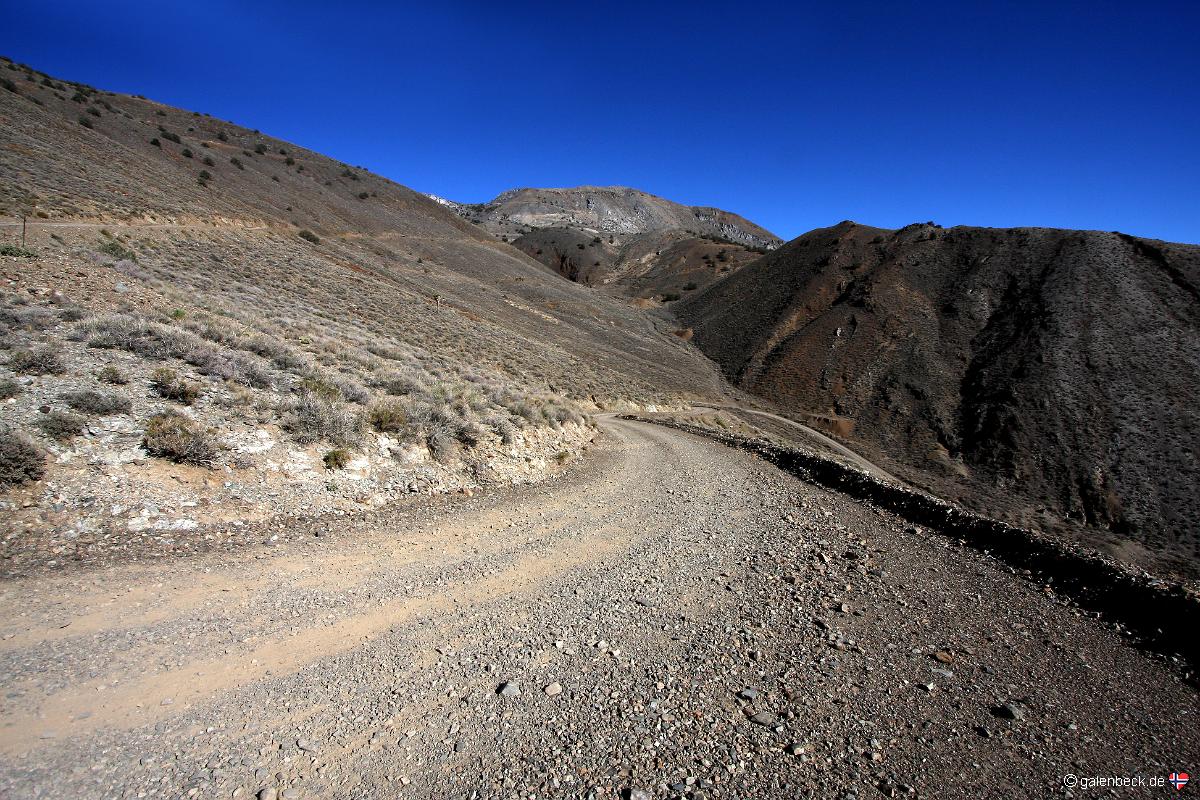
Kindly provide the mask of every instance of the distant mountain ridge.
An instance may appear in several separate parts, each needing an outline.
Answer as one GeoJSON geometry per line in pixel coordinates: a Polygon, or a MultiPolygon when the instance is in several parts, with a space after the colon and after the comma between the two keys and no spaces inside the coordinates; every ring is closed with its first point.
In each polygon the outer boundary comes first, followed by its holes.
{"type": "Polygon", "coordinates": [[[525,228],[576,227],[592,230],[598,233],[631,235],[657,231],[680,230],[716,236],[749,246],[770,249],[782,244],[782,240],[771,232],[734,213],[707,206],[687,206],[634,188],[618,186],[582,186],[570,188],[515,188],[501,193],[487,204],[454,204],[464,217],[498,235],[514,234],[525,228]]]}
{"type": "Polygon", "coordinates": [[[431,194],[431,198],[500,239],[513,243],[516,247],[571,280],[620,294],[668,302],[702,287],[783,243],[771,232],[737,214],[708,206],[688,206],[632,188],[617,186],[582,186],[571,188],[518,188],[505,191],[486,204],[461,204],[431,194]]]}

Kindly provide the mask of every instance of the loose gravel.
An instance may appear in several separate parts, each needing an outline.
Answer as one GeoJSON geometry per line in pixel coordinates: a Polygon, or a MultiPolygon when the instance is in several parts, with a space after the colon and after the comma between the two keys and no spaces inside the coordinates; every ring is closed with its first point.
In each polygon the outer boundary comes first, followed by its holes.
{"type": "Polygon", "coordinates": [[[678,431],[628,421],[604,420],[604,439],[583,463],[552,482],[456,500],[450,509],[399,514],[372,527],[277,539],[275,545],[0,583],[0,676],[5,698],[0,734],[0,797],[483,798],[540,797],[642,798],[1071,796],[1065,776],[1161,776],[1196,764],[1200,749],[1198,696],[1169,662],[1131,646],[1118,630],[984,555],[856,500],[800,482],[754,457],[678,431]]]}

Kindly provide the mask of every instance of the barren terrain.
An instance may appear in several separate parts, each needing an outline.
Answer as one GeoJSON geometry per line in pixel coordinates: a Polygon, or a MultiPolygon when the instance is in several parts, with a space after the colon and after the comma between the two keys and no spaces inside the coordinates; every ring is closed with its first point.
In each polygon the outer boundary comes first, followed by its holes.
{"type": "Polygon", "coordinates": [[[936,493],[1020,525],[1054,530],[1161,572],[1194,576],[1200,528],[1197,494],[1200,424],[1193,398],[1200,383],[1200,294],[1200,247],[1145,240],[1116,233],[1038,229],[942,228],[930,222],[891,231],[846,222],[806,234],[673,307],[701,349],[719,363],[732,382],[810,424],[856,445],[889,470],[936,493]]]}
{"type": "Polygon", "coordinates": [[[655,798],[1073,796],[1068,776],[1166,776],[1200,757],[1193,643],[1196,597],[1181,580],[1196,543],[1194,481],[1195,259],[1190,249],[1114,235],[838,226],[786,244],[743,218],[618,187],[512,191],[479,208],[432,199],[359,168],[202,113],[76,84],[0,58],[0,798],[655,798]],[[1017,531],[908,489],[926,487],[1034,528],[1017,531]],[[1076,545],[1013,552],[1069,521],[1076,545]],[[1095,597],[1152,597],[1144,608],[1115,608],[1095,597]],[[876,496],[917,498],[928,521],[876,496]],[[962,536],[964,517],[1001,539],[962,536]]]}
{"type": "Polygon", "coordinates": [[[3,672],[8,700],[0,746],[4,754],[0,786],[6,796],[482,797],[537,796],[611,797],[634,789],[655,797],[1055,795],[1067,774],[1165,774],[1200,757],[1196,696],[1169,664],[1128,645],[1120,634],[987,557],[887,514],[797,481],[756,459],[677,431],[609,419],[591,456],[555,482],[356,522],[301,526],[280,540],[182,562],[125,566],[4,585],[3,672]]]}

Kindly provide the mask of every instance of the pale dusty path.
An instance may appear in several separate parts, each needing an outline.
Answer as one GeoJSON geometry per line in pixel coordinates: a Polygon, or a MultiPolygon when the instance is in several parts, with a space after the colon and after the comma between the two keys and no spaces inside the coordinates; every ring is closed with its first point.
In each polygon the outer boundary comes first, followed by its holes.
{"type": "Polygon", "coordinates": [[[635,785],[658,797],[791,797],[809,792],[834,797],[910,787],[948,797],[1046,795],[1061,787],[1061,776],[1188,768],[1200,754],[1197,695],[1164,664],[1126,646],[1118,635],[984,557],[840,496],[800,483],[746,454],[664,428],[605,418],[606,442],[569,475],[543,485],[475,498],[444,514],[402,514],[378,531],[339,532],[299,544],[0,584],[0,797],[247,797],[267,788],[306,797],[613,797],[635,785]],[[997,720],[991,709],[1012,702],[1023,719],[997,720]],[[520,684],[520,697],[496,696],[505,680],[520,684]],[[953,654],[950,665],[931,658],[938,650],[953,654]]]}

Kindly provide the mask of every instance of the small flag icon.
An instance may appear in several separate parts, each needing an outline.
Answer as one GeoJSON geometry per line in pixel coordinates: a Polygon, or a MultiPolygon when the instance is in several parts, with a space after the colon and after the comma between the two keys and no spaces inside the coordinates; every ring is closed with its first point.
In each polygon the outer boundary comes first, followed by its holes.
{"type": "Polygon", "coordinates": [[[1172,772],[1167,780],[1177,791],[1182,790],[1188,782],[1190,777],[1188,773],[1172,772]]]}

